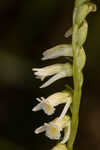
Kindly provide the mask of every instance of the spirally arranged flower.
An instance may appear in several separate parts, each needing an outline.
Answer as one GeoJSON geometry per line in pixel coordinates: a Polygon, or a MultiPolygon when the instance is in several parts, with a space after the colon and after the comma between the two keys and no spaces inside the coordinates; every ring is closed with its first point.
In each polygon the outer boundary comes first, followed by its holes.
{"type": "Polygon", "coordinates": [[[48,123],[44,123],[44,125],[40,127],[35,130],[35,133],[38,134],[42,132],[46,132],[46,136],[51,139],[55,139],[56,140],[60,139],[61,135],[61,131],[64,129],[65,130],[65,134],[64,139],[60,142],[64,144],[65,143],[66,143],[69,137],[70,127],[70,117],[69,116],[65,116],[61,119],[57,118],[52,121],[48,123]]]}
{"type": "Polygon", "coordinates": [[[66,63],[64,64],[56,64],[49,66],[41,68],[35,68],[31,69],[36,73],[34,73],[36,76],[38,78],[42,80],[43,80],[47,77],[53,75],[55,76],[52,77],[39,88],[43,88],[46,87],[50,85],[57,80],[63,78],[72,76],[72,65],[70,63],[66,63]]]}
{"type": "Polygon", "coordinates": [[[43,52],[43,56],[40,60],[45,60],[54,59],[60,57],[64,57],[68,60],[67,61],[66,63],[61,63],[55,64],[41,68],[33,68],[32,70],[37,79],[39,79],[42,81],[47,77],[51,77],[39,88],[44,88],[50,85],[56,81],[63,78],[68,77],[72,77],[73,79],[73,85],[74,89],[73,89],[69,86],[66,87],[69,89],[64,89],[63,91],[54,93],[46,98],[42,97],[36,99],[39,103],[35,106],[33,107],[32,111],[36,112],[37,111],[42,110],[48,115],[53,115],[55,112],[57,106],[64,103],[64,107],[61,113],[58,117],[51,121],[47,123],[45,123],[41,126],[36,129],[35,132],[37,134],[44,132],[47,137],[52,140],[59,140],[59,143],[50,150],[73,150],[73,146],[77,132],[78,126],[79,111],[81,96],[81,91],[83,83],[83,75],[82,71],[84,67],[86,61],[86,57],[85,52],[83,46],[86,40],[88,29],[88,24],[86,20],[87,15],[91,12],[97,11],[96,10],[96,5],[92,3],[87,0],[75,0],[75,6],[73,16],[73,24],[71,28],[65,33],[65,37],[67,38],[72,35],[72,44],[64,44],[58,45],[43,52]],[[62,138],[62,132],[64,133],[62,138]]]}
{"type": "Polygon", "coordinates": [[[35,106],[32,110],[33,111],[38,111],[42,109],[44,110],[44,112],[48,115],[52,115],[55,111],[55,107],[59,105],[60,104],[64,104],[65,102],[67,106],[66,111],[67,113],[68,108],[69,108],[72,101],[72,97],[70,93],[68,92],[58,92],[54,94],[46,98],[46,99],[42,97],[40,98],[41,99],[37,98],[37,101],[41,102],[35,106]]]}
{"type": "MultiPolygon", "coordinates": [[[[57,140],[58,140],[61,138],[61,134],[62,130],[64,132],[64,136],[60,143],[56,146],[58,147],[54,147],[54,150],[67,150],[67,148],[65,145],[69,138],[71,129],[71,121],[69,116],[67,115],[66,114],[69,109],[72,102],[72,94],[70,91],[64,90],[65,91],[55,93],[51,95],[46,98],[42,97],[40,98],[36,98],[36,99],[39,103],[35,106],[33,107],[32,111],[36,111],[43,110],[47,115],[51,115],[54,114],[55,110],[55,107],[61,104],[65,104],[65,105],[62,112],[61,112],[60,116],[53,120],[48,123],[46,123],[35,130],[35,133],[38,134],[42,132],[45,132],[47,137],[50,139],[57,140]]],[[[48,66],[41,68],[33,68],[32,71],[34,71],[34,76],[35,74],[36,78],[43,80],[42,81],[47,77],[52,76],[48,81],[43,84],[40,88],[42,88],[46,87],[50,85],[57,80],[63,78],[67,77],[71,77],[73,73],[72,68],[72,64],[68,62],[67,63],[61,64],[56,64],[48,66]]],[[[72,57],[72,45],[68,44],[62,44],[45,51],[43,54],[43,56],[42,60],[44,60],[56,58],[63,56],[64,57],[72,57]]]]}

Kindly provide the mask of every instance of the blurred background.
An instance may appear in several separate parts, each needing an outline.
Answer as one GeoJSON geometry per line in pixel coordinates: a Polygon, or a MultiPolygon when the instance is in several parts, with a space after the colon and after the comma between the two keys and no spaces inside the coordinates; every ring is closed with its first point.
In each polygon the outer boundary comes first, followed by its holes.
{"type": "MultiPolygon", "coordinates": [[[[42,62],[40,59],[43,51],[49,48],[58,44],[71,43],[71,38],[65,39],[64,36],[65,31],[72,25],[72,13],[74,2],[73,0],[30,0],[22,1],[24,0],[0,0],[0,150],[27,150],[38,149],[49,150],[56,142],[48,140],[43,134],[36,136],[33,131],[36,127],[40,126],[43,122],[47,122],[51,120],[60,113],[62,106],[57,108],[57,113],[52,117],[47,117],[42,111],[35,113],[31,112],[32,107],[37,103],[35,99],[37,97],[43,96],[46,97],[56,91],[60,91],[64,88],[64,84],[67,83],[72,84],[70,79],[65,79],[57,81],[56,83],[45,89],[40,89],[38,88],[42,83],[38,80],[34,78],[32,71],[31,71],[33,67],[40,67],[57,62],[63,62],[62,58],[57,60],[49,61],[42,62]]],[[[91,13],[88,17],[89,27],[89,31],[87,40],[85,44],[85,49],[87,56],[87,61],[86,66],[84,70],[84,80],[83,93],[80,112],[80,121],[79,130],[75,144],[76,150],[100,150],[100,97],[99,93],[100,91],[99,87],[100,83],[100,36],[99,38],[100,30],[100,0],[94,0],[98,7],[97,13],[91,13]]]]}

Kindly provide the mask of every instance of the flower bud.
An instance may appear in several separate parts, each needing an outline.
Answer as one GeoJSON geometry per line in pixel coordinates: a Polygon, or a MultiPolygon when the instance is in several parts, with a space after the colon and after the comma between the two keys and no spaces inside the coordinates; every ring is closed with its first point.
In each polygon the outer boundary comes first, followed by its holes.
{"type": "Polygon", "coordinates": [[[88,2],[89,3],[86,3],[82,5],[76,10],[75,19],[75,23],[79,25],[83,22],[87,15],[91,12],[95,12],[96,10],[96,5],[92,3],[88,2]]]}

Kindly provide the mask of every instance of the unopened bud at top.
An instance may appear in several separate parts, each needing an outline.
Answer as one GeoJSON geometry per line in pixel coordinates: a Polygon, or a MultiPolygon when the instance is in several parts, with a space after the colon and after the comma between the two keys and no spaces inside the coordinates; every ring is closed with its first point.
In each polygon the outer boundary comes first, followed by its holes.
{"type": "Polygon", "coordinates": [[[81,24],[90,12],[95,12],[96,10],[96,5],[92,3],[88,2],[89,3],[85,3],[78,8],[77,7],[76,12],[74,18],[74,23],[78,24],[79,26],[81,24]]]}

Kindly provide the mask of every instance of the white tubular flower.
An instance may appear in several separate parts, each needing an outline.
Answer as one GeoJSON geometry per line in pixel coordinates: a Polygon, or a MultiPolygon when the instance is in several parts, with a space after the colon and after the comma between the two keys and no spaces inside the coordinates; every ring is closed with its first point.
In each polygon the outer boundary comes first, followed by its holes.
{"type": "MultiPolygon", "coordinates": [[[[40,87],[40,88],[44,88],[50,85],[54,82],[62,78],[69,77],[73,76],[72,75],[72,65],[69,63],[65,63],[67,64],[59,64],[60,66],[59,72],[57,69],[57,72],[55,67],[55,72],[53,69],[52,71],[52,75],[54,74],[56,74],[52,77],[46,82],[41,86],[40,87]]],[[[55,64],[55,66],[56,66],[56,65],[55,64]]]]}
{"type": "Polygon", "coordinates": [[[32,110],[33,111],[38,111],[42,109],[43,109],[46,114],[48,115],[52,115],[55,111],[55,106],[58,106],[60,104],[66,103],[65,107],[67,104],[66,111],[64,108],[64,112],[61,116],[61,118],[63,118],[67,111],[70,106],[70,105],[72,101],[72,97],[70,93],[68,92],[58,92],[54,94],[46,98],[46,99],[42,97],[42,98],[39,99],[38,97],[37,99],[40,103],[35,106],[32,110]]]}
{"type": "Polygon", "coordinates": [[[64,66],[66,65],[62,64],[56,64],[48,66],[41,68],[34,68],[31,70],[36,72],[33,74],[35,74],[37,78],[41,79],[42,81],[47,77],[58,73],[64,70],[65,67],[64,66]]]}
{"type": "Polygon", "coordinates": [[[52,121],[48,123],[44,123],[44,125],[40,127],[35,130],[35,133],[38,134],[42,132],[46,132],[46,135],[48,138],[57,140],[60,139],[61,135],[61,131],[66,128],[69,122],[70,118],[69,116],[65,116],[61,119],[63,120],[59,120],[59,118],[57,118],[52,121]]]}
{"type": "MultiPolygon", "coordinates": [[[[49,49],[44,52],[43,51],[43,56],[42,60],[54,59],[55,58],[62,56],[72,56],[73,55],[72,52],[72,45],[70,44],[61,44],[63,45],[59,45],[49,49]]],[[[66,32],[66,34],[67,34],[67,33],[66,32]]]]}
{"type": "Polygon", "coordinates": [[[58,143],[58,144],[51,149],[52,150],[67,150],[67,148],[65,144],[58,143]]]}
{"type": "Polygon", "coordinates": [[[66,37],[64,38],[67,38],[71,36],[72,34],[72,27],[68,29],[64,36],[66,37]]]}
{"type": "Polygon", "coordinates": [[[42,80],[43,80],[47,77],[53,75],[54,75],[54,76],[50,78],[47,82],[43,84],[40,88],[43,88],[48,86],[57,80],[65,77],[71,77],[72,75],[72,65],[70,63],[67,63],[63,64],[56,64],[41,68],[33,68],[32,70],[36,72],[34,73],[36,76],[38,78],[42,80]]]}

